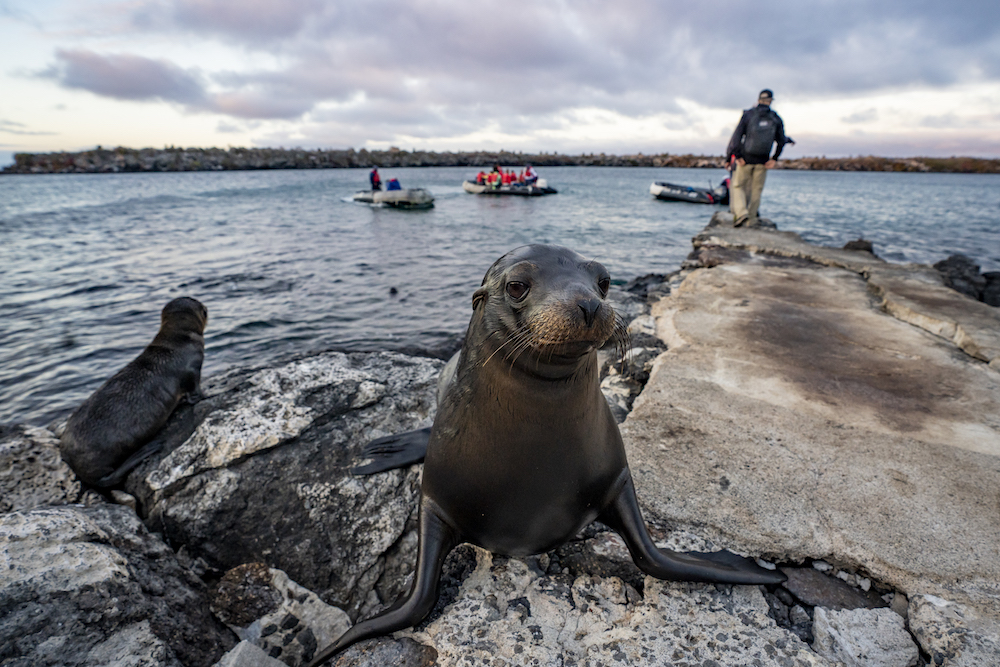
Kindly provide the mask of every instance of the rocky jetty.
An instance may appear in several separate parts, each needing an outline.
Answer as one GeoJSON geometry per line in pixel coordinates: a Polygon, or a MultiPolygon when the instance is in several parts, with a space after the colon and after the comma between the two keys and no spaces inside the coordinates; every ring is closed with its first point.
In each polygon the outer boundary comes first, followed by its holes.
{"type": "MultiPolygon", "coordinates": [[[[445,565],[438,605],[420,626],[354,645],[331,662],[337,665],[840,665],[988,665],[1000,656],[1000,511],[1000,310],[949,287],[956,282],[932,267],[883,263],[868,249],[819,248],[773,228],[737,229],[720,213],[694,240],[695,249],[678,273],[645,275],[612,294],[616,308],[630,321],[632,348],[623,366],[610,350],[602,352],[602,389],[619,418],[640,500],[659,545],[680,550],[732,549],[784,570],[789,580],[778,587],[729,586],[663,582],[641,575],[618,537],[597,523],[555,551],[525,559],[504,558],[467,545],[453,551],[445,565]]],[[[389,604],[409,585],[416,549],[415,512],[421,466],[360,478],[348,472],[363,443],[374,437],[426,426],[433,417],[440,360],[394,353],[328,353],[291,359],[273,367],[235,369],[204,381],[205,400],[177,411],[161,435],[162,450],[131,473],[123,488],[103,495],[82,486],[57,455],[57,430],[11,425],[0,428],[0,663],[6,665],[301,665],[358,618],[389,604]]]]}
{"type": "MultiPolygon", "coordinates": [[[[135,149],[124,147],[105,149],[99,146],[94,150],[75,152],[15,153],[14,164],[4,168],[0,174],[103,173],[295,169],[433,167],[489,167],[498,163],[505,165],[566,166],[725,168],[725,156],[683,155],[672,154],[636,155],[529,153],[504,151],[456,152],[409,151],[392,148],[387,150],[347,149],[316,150],[273,148],[186,148],[176,147],[135,149]]],[[[800,170],[984,173],[1000,173],[1000,160],[969,158],[889,158],[861,156],[845,158],[811,157],[779,160],[776,168],[800,170]]]]}

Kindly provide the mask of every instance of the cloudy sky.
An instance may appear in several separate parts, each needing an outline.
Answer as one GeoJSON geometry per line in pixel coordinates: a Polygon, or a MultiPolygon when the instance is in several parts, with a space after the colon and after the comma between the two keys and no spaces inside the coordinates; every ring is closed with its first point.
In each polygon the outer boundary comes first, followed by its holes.
{"type": "Polygon", "coordinates": [[[742,108],[752,106],[761,87],[772,88],[788,134],[798,142],[786,155],[1000,156],[1000,2],[893,0],[872,1],[616,0],[462,2],[451,0],[0,0],[0,165],[18,151],[80,150],[96,146],[299,146],[310,148],[498,149],[576,153],[722,153],[742,108]]]}

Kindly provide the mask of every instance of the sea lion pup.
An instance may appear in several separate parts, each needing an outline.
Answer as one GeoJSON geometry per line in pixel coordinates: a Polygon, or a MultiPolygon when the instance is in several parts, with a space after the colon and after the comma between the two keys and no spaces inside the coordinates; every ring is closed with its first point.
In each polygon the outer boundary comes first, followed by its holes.
{"type": "Polygon", "coordinates": [[[129,471],[155,451],[159,443],[151,442],[181,401],[195,402],[200,396],[200,374],[204,356],[204,330],[208,320],[207,308],[191,297],[180,297],[169,302],[161,311],[161,327],[153,340],[139,356],[110,378],[76,409],[69,419],[60,440],[61,456],[85,483],[101,487],[112,486],[120,482],[129,471]]]}
{"type": "MultiPolygon", "coordinates": [[[[495,262],[472,298],[473,312],[464,346],[442,372],[436,416],[427,441],[420,500],[418,560],[409,594],[385,611],[352,627],[313,661],[314,667],[356,641],[410,627],[424,618],[434,606],[442,564],[450,549],[465,541],[497,553],[519,557],[546,552],[574,537],[583,527],[598,519],[621,535],[639,569],[659,579],[742,584],[774,584],[786,579],[780,572],[764,570],[753,561],[725,551],[708,554],[680,553],[657,548],[643,522],[617,424],[599,387],[597,349],[613,336],[624,341],[624,327],[606,300],[611,280],[605,267],[561,246],[533,245],[516,248],[495,262]]],[[[404,435],[410,449],[418,448],[421,430],[404,435]]]]}

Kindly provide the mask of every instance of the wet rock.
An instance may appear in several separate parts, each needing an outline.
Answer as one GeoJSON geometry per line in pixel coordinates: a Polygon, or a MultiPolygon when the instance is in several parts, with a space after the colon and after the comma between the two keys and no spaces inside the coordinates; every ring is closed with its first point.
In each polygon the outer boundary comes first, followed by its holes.
{"type": "Polygon", "coordinates": [[[973,607],[953,602],[931,595],[915,595],[910,598],[908,617],[910,629],[922,648],[931,658],[931,664],[936,666],[965,667],[996,664],[1000,653],[1000,620],[994,615],[988,615],[973,607]]]}
{"type": "Polygon", "coordinates": [[[422,645],[408,638],[398,640],[390,639],[372,640],[360,643],[350,647],[327,664],[336,667],[382,667],[390,665],[397,667],[430,667],[441,663],[437,663],[438,653],[431,647],[422,645]]]}
{"type": "Polygon", "coordinates": [[[845,250],[863,251],[874,254],[874,249],[871,241],[860,238],[859,239],[847,242],[842,248],[845,250]]]}
{"type": "Polygon", "coordinates": [[[317,649],[329,645],[351,626],[350,618],[341,610],[324,603],[314,594],[289,579],[285,573],[258,563],[241,565],[226,573],[216,587],[212,600],[212,611],[231,628],[241,640],[252,642],[268,656],[277,657],[285,664],[294,667],[307,663],[315,656],[317,649]]]}
{"type": "Polygon", "coordinates": [[[986,286],[986,279],[981,275],[979,266],[967,256],[960,254],[953,254],[946,259],[938,262],[933,265],[942,275],[946,285],[976,300],[982,300],[983,291],[986,286]]]}
{"type": "Polygon", "coordinates": [[[753,228],[768,230],[776,230],[777,228],[776,223],[769,219],[763,217],[759,217],[756,223],[749,224],[747,228],[755,229],[753,228]]]}
{"type": "Polygon", "coordinates": [[[839,611],[816,607],[813,630],[815,638],[813,646],[817,653],[833,661],[843,662],[847,667],[911,667],[917,664],[919,657],[919,649],[905,628],[903,619],[889,609],[856,609],[839,611]]]}
{"type": "Polygon", "coordinates": [[[40,506],[65,504],[77,502],[81,493],[81,483],[60,456],[57,437],[47,429],[21,425],[0,425],[0,513],[27,510],[40,506]]]}
{"type": "Polygon", "coordinates": [[[211,615],[202,581],[180,565],[170,548],[148,533],[134,513],[127,508],[109,503],[91,507],[65,506],[10,513],[0,516],[0,658],[4,665],[34,665],[85,666],[107,664],[162,666],[213,665],[235,642],[232,634],[211,615]]]}
{"type": "Polygon", "coordinates": [[[810,567],[797,568],[785,567],[780,570],[787,575],[788,580],[782,584],[794,597],[808,605],[824,607],[835,610],[883,607],[886,603],[875,594],[867,594],[854,588],[838,578],[830,576],[810,567]]]}
{"type": "Polygon", "coordinates": [[[615,288],[611,288],[608,293],[608,300],[620,318],[629,321],[641,314],[648,311],[645,294],[641,295],[626,290],[615,288]]]}
{"type": "Polygon", "coordinates": [[[986,282],[982,294],[982,301],[991,306],[1000,307],[1000,272],[986,272],[982,274],[986,282]]]}
{"type": "Polygon", "coordinates": [[[666,296],[670,290],[667,275],[658,273],[652,273],[634,278],[627,283],[623,288],[627,292],[633,294],[643,300],[647,300],[650,294],[654,293],[658,296],[666,296]]]}

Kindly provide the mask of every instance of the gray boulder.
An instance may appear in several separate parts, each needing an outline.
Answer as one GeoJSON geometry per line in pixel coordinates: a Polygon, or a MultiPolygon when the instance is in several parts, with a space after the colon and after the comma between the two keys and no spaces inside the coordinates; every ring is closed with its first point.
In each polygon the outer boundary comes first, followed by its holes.
{"type": "Polygon", "coordinates": [[[0,514],[0,647],[0,662],[7,667],[58,665],[62,667],[101,665],[162,667],[212,665],[235,643],[232,634],[210,614],[203,583],[179,563],[170,548],[149,533],[131,510],[117,505],[103,504],[90,507],[72,505],[0,514]]]}
{"type": "Polygon", "coordinates": [[[127,480],[127,490],[136,497],[145,522],[173,544],[183,544],[188,554],[223,572],[245,563],[262,563],[287,573],[290,578],[354,617],[398,595],[415,559],[415,512],[420,485],[417,466],[366,477],[349,474],[362,445],[373,438],[430,425],[435,404],[436,376],[444,362],[392,353],[350,354],[332,352],[298,359],[272,368],[231,373],[204,383],[207,399],[176,414],[164,432],[162,453],[138,467],[127,480]]]}

